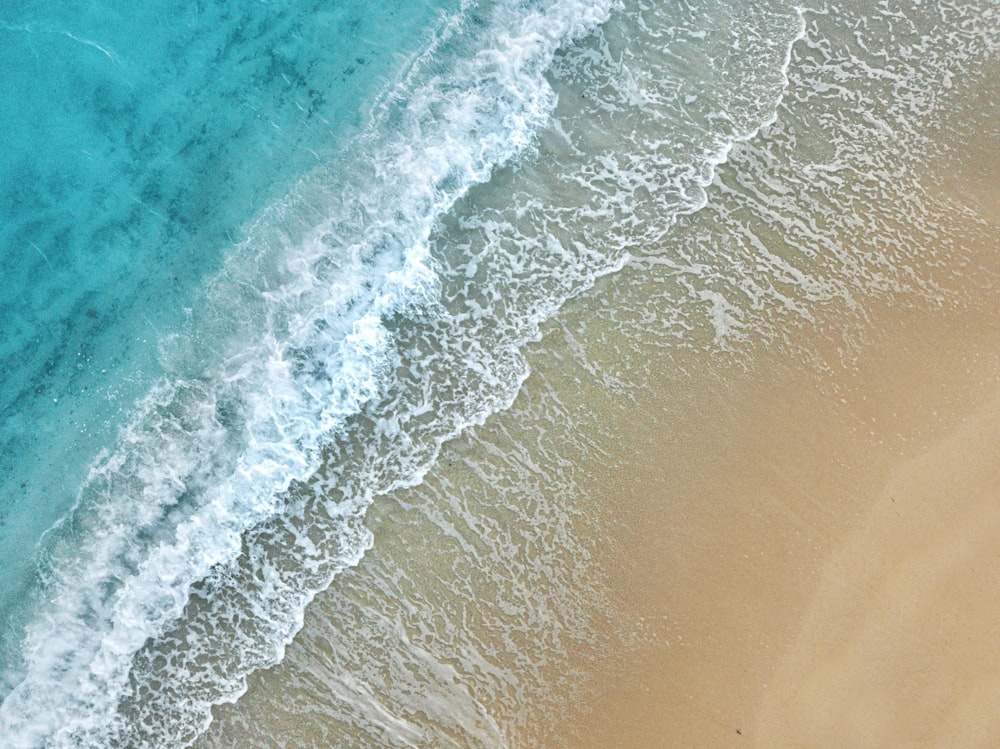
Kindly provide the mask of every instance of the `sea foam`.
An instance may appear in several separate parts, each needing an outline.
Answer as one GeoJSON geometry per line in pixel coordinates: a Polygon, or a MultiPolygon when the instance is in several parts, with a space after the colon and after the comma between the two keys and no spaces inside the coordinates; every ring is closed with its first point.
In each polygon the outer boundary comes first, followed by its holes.
{"type": "MultiPolygon", "coordinates": [[[[544,74],[557,50],[607,18],[607,5],[565,2],[531,5],[496,3],[481,17],[466,8],[385,99],[380,112],[337,167],[313,172],[285,201],[265,211],[192,311],[192,327],[162,342],[173,372],[142,398],[114,444],[92,466],[72,513],[49,533],[42,579],[21,647],[22,658],[4,675],[9,690],[0,709],[0,734],[10,747],[141,746],[190,739],[208,719],[211,703],[235,698],[248,670],[274,661],[301,621],[302,606],[315,591],[303,588],[291,609],[258,609],[260,619],[272,621],[263,662],[237,659],[228,679],[192,703],[156,706],[177,721],[146,733],[118,708],[134,685],[133,662],[139,652],[181,618],[198,583],[238,563],[248,533],[285,512],[292,483],[308,481],[323,464],[323,449],[345,432],[349,419],[392,388],[397,359],[394,329],[411,316],[436,314],[436,273],[426,245],[435,222],[471,188],[525,149],[556,103],[544,74]],[[192,362],[212,361],[200,370],[192,362]]],[[[338,568],[357,562],[369,540],[364,531],[348,532],[334,559],[314,559],[327,581],[338,568]]],[[[329,515],[362,513],[372,496],[369,489],[328,508],[329,515]]],[[[396,481],[416,481],[428,464],[423,458],[396,481]]],[[[390,417],[379,428],[392,431],[390,417]]]]}

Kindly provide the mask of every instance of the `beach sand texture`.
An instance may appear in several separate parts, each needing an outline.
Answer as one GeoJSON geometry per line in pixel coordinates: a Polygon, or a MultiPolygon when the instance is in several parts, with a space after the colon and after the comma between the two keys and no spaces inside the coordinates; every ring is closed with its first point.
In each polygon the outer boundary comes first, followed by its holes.
{"type": "Polygon", "coordinates": [[[617,548],[618,587],[638,616],[662,622],[662,641],[610,664],[605,683],[582,724],[569,727],[569,745],[585,747],[995,747],[1000,739],[995,707],[1000,661],[996,640],[1000,611],[996,593],[1000,583],[1000,411],[996,323],[890,312],[878,344],[865,351],[864,365],[840,380],[836,394],[804,372],[764,367],[726,407],[735,409],[706,446],[700,443],[678,467],[658,455],[655,443],[640,450],[634,473],[622,472],[615,485],[638,510],[617,548]],[[687,495],[697,496],[711,511],[684,504],[687,495]],[[674,480],[681,468],[688,482],[674,480]]]}
{"type": "MultiPolygon", "coordinates": [[[[1000,290],[996,94],[983,84],[942,94],[920,126],[906,130],[932,68],[915,67],[906,98],[888,99],[889,77],[835,60],[841,33],[835,14],[814,13],[793,52],[784,101],[772,126],[736,145],[706,191],[707,204],[662,232],[655,222],[656,201],[634,192],[636,233],[622,232],[632,263],[566,304],[526,353],[532,371],[511,407],[449,442],[421,485],[392,492],[365,517],[376,541],[362,562],[315,599],[281,665],[252,676],[240,702],[215,708],[215,721],[196,746],[451,746],[643,749],[737,747],[991,747],[1000,744],[995,689],[1000,683],[1000,602],[1000,290]],[[846,75],[867,96],[864,113],[833,92],[846,75]]],[[[524,181],[545,182],[532,165],[500,175],[470,198],[470,206],[499,204],[524,181]]],[[[542,137],[542,163],[559,144],[542,137]]],[[[561,101],[583,102],[568,84],[561,101]]]]}
{"type": "Polygon", "coordinates": [[[470,0],[127,4],[98,0],[87,3],[7,3],[2,15],[5,143],[0,159],[0,613],[0,749],[551,749],[1000,747],[1000,562],[1000,0],[470,0]]]}
{"type": "Polygon", "coordinates": [[[914,304],[873,309],[847,359],[840,344],[814,334],[756,354],[751,368],[725,361],[692,376],[677,351],[632,351],[642,362],[590,350],[585,373],[572,354],[578,309],[546,339],[547,350],[564,352],[556,367],[540,356],[514,408],[445,450],[440,474],[378,511],[371,524],[377,539],[392,537],[318,601],[283,665],[259,676],[239,705],[220,709],[204,746],[230,746],[265,731],[311,745],[355,740],[358,722],[371,734],[379,721],[344,708],[360,695],[413,721],[381,724],[387,745],[396,745],[405,724],[417,741],[420,718],[480,730],[476,738],[516,746],[651,749],[674,747],[992,747],[1000,741],[995,706],[1000,663],[996,644],[1000,563],[1000,300],[988,280],[996,264],[986,244],[971,265],[982,270],[962,305],[914,304]],[[633,373],[633,388],[612,396],[593,375],[623,370],[633,373]],[[485,570],[476,571],[455,550],[456,538],[472,545],[485,570]],[[423,664],[452,656],[446,676],[428,677],[423,664]],[[475,663],[510,691],[488,689],[468,663],[475,663]],[[396,591],[405,589],[409,603],[400,609],[396,591]],[[575,512],[565,513],[569,484],[575,512]]]}

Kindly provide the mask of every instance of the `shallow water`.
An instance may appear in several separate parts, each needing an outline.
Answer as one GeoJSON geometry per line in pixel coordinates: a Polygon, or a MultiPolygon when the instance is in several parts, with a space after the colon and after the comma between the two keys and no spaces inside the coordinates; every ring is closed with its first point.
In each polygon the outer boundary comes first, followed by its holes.
{"type": "MultiPolygon", "coordinates": [[[[714,441],[705,424],[726,424],[725,414],[697,414],[698,393],[725,393],[766,349],[820,375],[850,365],[866,337],[868,312],[889,306],[975,310],[996,284],[997,266],[989,251],[995,229],[973,178],[957,178],[997,136],[996,93],[932,95],[943,70],[925,61],[941,57],[950,70],[978,71],[968,87],[976,93],[995,69],[996,34],[969,34],[917,19],[928,32],[912,67],[890,79],[863,55],[887,31],[880,16],[858,18],[842,8],[804,14],[805,35],[793,43],[775,121],[732,148],[705,191],[706,205],[671,216],[668,190],[650,190],[662,168],[654,148],[636,148],[631,124],[620,140],[631,143],[629,171],[607,157],[610,145],[590,145],[590,163],[613,164],[614,175],[559,187],[551,163],[566,163],[564,142],[578,131],[561,124],[541,136],[540,153],[476,190],[456,209],[496,218],[519,188],[545,190],[544,210],[511,208],[504,229],[488,229],[508,247],[521,247],[547,216],[560,216],[568,236],[587,237],[586,247],[611,247],[632,257],[626,266],[562,308],[527,352],[532,373],[511,408],[451,442],[421,486],[396,491],[368,513],[375,546],[311,605],[302,630],[279,667],[255,675],[240,703],[222,708],[198,746],[229,747],[250,739],[261,746],[569,746],[582,739],[567,728],[599,687],[607,653],[633,651],[685,635],[666,621],[636,621],[609,579],[610,548],[627,546],[615,475],[631,468],[630,445],[617,444],[617,430],[641,437],[644,426],[619,422],[649,410],[656,445],[675,443],[679,454],[714,441]],[[593,202],[607,211],[620,203],[622,213],[602,224],[600,213],[576,213],[595,184],[602,192],[593,202]]],[[[555,114],[571,117],[591,98],[599,111],[625,108],[574,88],[577,67],[572,76],[555,80],[561,103],[555,114]]],[[[613,14],[591,46],[600,48],[624,20],[613,14]]],[[[588,144],[617,144],[605,128],[593,128],[588,144]]],[[[462,215],[441,233],[480,227],[462,215]]],[[[585,42],[565,55],[595,58],[585,42]]],[[[905,15],[894,23],[915,34],[905,15]]]]}
{"type": "Polygon", "coordinates": [[[573,475],[587,465],[616,465],[574,425],[564,389],[625,396],[652,373],[648,348],[671,352],[681,376],[752,361],[755,346],[783,346],[801,326],[849,340],[874,300],[961,302],[943,279],[966,272],[966,245],[990,229],[973,204],[947,198],[937,171],[969,134],[993,127],[994,100],[966,104],[990,82],[1000,37],[991,3],[915,8],[722,3],[587,5],[501,2],[417,8],[255,9],[253,16],[166,7],[127,19],[105,8],[86,21],[71,8],[63,18],[2,18],[23,99],[49,128],[31,128],[26,107],[7,112],[25,146],[2,167],[37,189],[5,196],[5,331],[4,422],[5,565],[23,585],[7,585],[3,734],[15,746],[155,746],[193,741],[209,724],[211,706],[239,698],[248,674],[282,661],[209,728],[199,745],[432,746],[518,746],[578,688],[609,630],[641,641],[644,629],[617,619],[592,561],[601,554],[573,475]],[[37,91],[44,55],[70,55],[43,95],[37,91]],[[531,368],[544,381],[508,412],[531,368]],[[47,130],[59,130],[65,151],[44,148],[47,130]],[[144,47],[135,28],[164,29],[144,47]]]}
{"type": "Polygon", "coordinates": [[[68,510],[99,448],[110,446],[143,394],[162,376],[184,376],[208,364],[209,352],[226,333],[205,317],[202,287],[244,238],[252,216],[283,199],[302,173],[332,159],[351,132],[358,131],[387,82],[397,75],[406,55],[417,55],[440,23],[435,7],[372,10],[359,3],[317,10],[309,3],[237,10],[217,5],[159,2],[146,7],[120,8],[111,3],[67,3],[48,9],[16,4],[0,17],[6,88],[1,106],[7,137],[0,164],[4,192],[0,225],[4,285],[0,288],[3,376],[0,462],[6,580],[3,603],[19,594],[23,566],[42,531],[68,510]]]}

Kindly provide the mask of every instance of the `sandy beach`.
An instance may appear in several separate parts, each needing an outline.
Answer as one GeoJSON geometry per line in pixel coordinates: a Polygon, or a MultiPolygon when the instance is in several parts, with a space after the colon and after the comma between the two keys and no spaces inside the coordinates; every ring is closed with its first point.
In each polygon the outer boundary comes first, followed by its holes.
{"type": "Polygon", "coordinates": [[[870,339],[851,366],[833,367],[823,379],[776,356],[722,391],[688,405],[705,418],[682,451],[656,441],[660,416],[635,414],[637,426],[621,435],[636,450],[626,469],[609,478],[602,491],[618,494],[630,514],[609,548],[607,567],[620,602],[658,634],[639,651],[608,659],[600,688],[583,721],[566,727],[567,744],[582,747],[988,747],[1000,744],[995,697],[1000,680],[1000,597],[1000,330],[996,315],[884,309],[870,339]]]}
{"type": "Polygon", "coordinates": [[[863,330],[853,321],[856,348],[809,330],[777,347],[756,346],[752,361],[720,358],[709,367],[697,351],[687,363],[672,351],[637,347],[631,355],[590,348],[591,372],[573,366],[572,323],[552,331],[544,343],[560,357],[538,357],[515,407],[446,449],[440,469],[417,488],[375,508],[369,521],[379,545],[318,600],[282,665],[259,675],[236,706],[222,708],[200,748],[242,746],[266,724],[303,747],[341,745],[358,699],[403,710],[409,721],[392,722],[383,745],[421,745],[417,722],[425,714],[482,730],[482,746],[594,749],[710,749],[726,747],[996,747],[1000,739],[994,694],[1000,683],[1000,555],[1000,321],[995,258],[983,247],[965,281],[949,283],[959,302],[872,306],[863,330]],[[440,681],[408,666],[415,652],[422,663],[472,652],[487,653],[506,669],[483,670],[509,692],[447,666],[440,681]],[[621,369],[634,378],[630,389],[611,395],[591,373],[621,369]],[[572,486],[572,492],[553,492],[552,473],[572,486]],[[465,561],[468,552],[484,561],[474,568],[465,561]]]}
{"type": "Polygon", "coordinates": [[[948,2],[739,0],[429,0],[425,2],[93,3],[9,3],[1,15],[5,137],[0,170],[0,749],[429,749],[1000,748],[1000,177],[1000,0],[948,2]]]}
{"type": "MultiPolygon", "coordinates": [[[[359,564],[340,573],[307,609],[303,626],[277,666],[254,674],[237,704],[219,706],[197,749],[255,746],[618,749],[997,747],[1000,740],[993,695],[1000,684],[1000,556],[1000,274],[995,237],[1000,178],[992,86],[942,105],[911,140],[897,139],[882,119],[909,133],[911,104],[923,102],[922,65],[903,99],[888,97],[882,77],[825,47],[824,34],[840,40],[841,18],[809,17],[808,38],[793,49],[785,100],[775,125],[733,150],[709,187],[704,207],[660,232],[658,199],[630,191],[613,205],[636,206],[636,227],[620,235],[634,261],[567,302],[523,351],[530,371],[512,404],[450,439],[422,481],[376,497],[363,522],[374,540],[359,564]],[[831,95],[849,73],[872,105],[873,121],[859,119],[856,102],[831,95]]],[[[506,206],[512,174],[475,199],[506,206]]],[[[564,226],[591,231],[590,216],[564,226]]]]}

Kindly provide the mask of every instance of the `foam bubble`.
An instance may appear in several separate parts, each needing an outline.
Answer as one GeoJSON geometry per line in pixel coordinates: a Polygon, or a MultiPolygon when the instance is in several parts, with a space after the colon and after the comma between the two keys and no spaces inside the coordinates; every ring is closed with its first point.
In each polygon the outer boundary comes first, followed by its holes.
{"type": "MultiPolygon", "coordinates": [[[[322,464],[322,449],[346,430],[350,419],[392,389],[396,341],[390,322],[427,313],[436,305],[437,277],[426,246],[434,224],[470,188],[524,149],[556,103],[543,75],[557,49],[607,17],[606,5],[566,2],[530,6],[498,4],[489,23],[471,37],[471,13],[416,63],[334,176],[336,183],[314,188],[332,175],[321,171],[307,178],[291,201],[268,211],[209,286],[190,338],[217,363],[205,371],[191,371],[189,347],[162,348],[183,358],[173,366],[186,376],[163,379],[141,402],[113,448],[94,463],[72,515],[50,534],[43,584],[22,644],[23,661],[5,679],[14,685],[0,708],[0,732],[11,747],[130,745],[192,738],[191,725],[205,723],[211,703],[234,697],[248,668],[274,661],[301,620],[302,608],[314,590],[292,579],[262,575],[270,592],[298,589],[289,609],[273,594],[248,603],[264,636],[238,644],[232,679],[221,678],[192,704],[159,706],[178,722],[140,741],[141,730],[118,710],[130,687],[136,653],[179,621],[196,585],[233,566],[244,548],[246,534],[289,511],[288,487],[308,480],[322,464]],[[241,660],[240,646],[266,650],[265,661],[241,660]]],[[[360,557],[368,537],[357,530],[357,519],[371,497],[370,488],[349,499],[352,528],[332,525],[345,543],[324,562],[321,578],[360,557]]],[[[415,459],[403,458],[394,482],[418,481],[436,447],[430,446],[415,459]]],[[[513,377],[495,371],[509,397],[524,374],[513,377]]],[[[391,418],[376,434],[391,435],[391,418]]]]}

